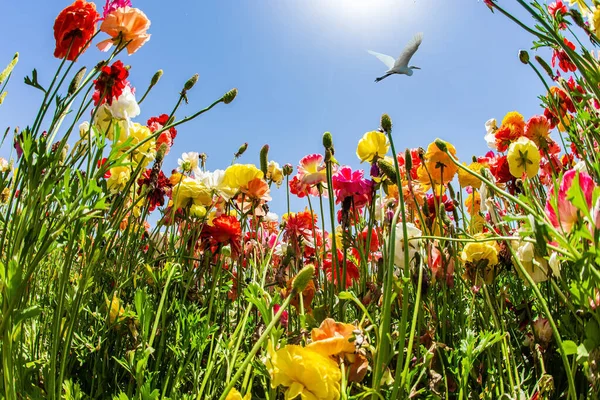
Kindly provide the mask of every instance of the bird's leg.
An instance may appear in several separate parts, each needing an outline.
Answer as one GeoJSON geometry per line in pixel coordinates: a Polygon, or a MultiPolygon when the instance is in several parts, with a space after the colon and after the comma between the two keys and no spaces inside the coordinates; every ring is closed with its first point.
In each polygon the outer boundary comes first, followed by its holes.
{"type": "Polygon", "coordinates": [[[386,73],[384,76],[376,78],[375,81],[376,82],[378,82],[382,80],[391,75],[393,74],[391,73],[386,73]]]}

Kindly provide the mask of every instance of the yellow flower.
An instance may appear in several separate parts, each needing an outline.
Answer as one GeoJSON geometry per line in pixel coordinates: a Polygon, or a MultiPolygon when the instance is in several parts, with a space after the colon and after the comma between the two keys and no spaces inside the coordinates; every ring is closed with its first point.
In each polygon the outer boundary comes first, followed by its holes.
{"type": "Polygon", "coordinates": [[[588,14],[588,20],[590,24],[590,28],[594,33],[596,36],[600,36],[600,7],[595,7],[593,11],[588,14]]]}
{"type": "Polygon", "coordinates": [[[123,308],[120,304],[120,302],[119,298],[115,294],[110,302],[106,299],[107,307],[108,309],[109,307],[109,320],[110,324],[114,324],[124,313],[125,312],[123,308]]]}
{"type": "Polygon", "coordinates": [[[468,194],[465,200],[465,205],[469,214],[469,215],[473,216],[475,214],[479,213],[481,204],[481,198],[479,193],[477,190],[473,190],[472,194],[468,194]]]}
{"type": "Polygon", "coordinates": [[[114,167],[110,169],[110,176],[107,181],[107,187],[111,193],[116,193],[123,190],[126,186],[130,179],[131,173],[129,167],[122,166],[120,167],[114,167]]]}
{"type": "Polygon", "coordinates": [[[500,127],[505,127],[509,128],[511,132],[513,137],[518,137],[523,136],[526,123],[525,122],[523,115],[515,111],[507,113],[503,119],[500,127]]]}
{"type": "MultiPolygon", "coordinates": [[[[459,184],[464,187],[470,186],[476,189],[480,188],[481,184],[481,180],[475,176],[466,171],[462,169],[458,169],[458,178],[459,184]]],[[[479,173],[482,168],[486,167],[487,165],[476,162],[474,162],[467,166],[466,163],[463,163],[469,170],[474,172],[479,173]]]]}
{"type": "Polygon", "coordinates": [[[147,140],[152,134],[149,128],[138,123],[134,123],[131,127],[129,133],[129,138],[131,138],[131,148],[138,146],[132,153],[132,157],[136,163],[143,162],[144,166],[154,159],[156,152],[155,148],[156,148],[155,140],[153,139],[147,140]]]}
{"type": "Polygon", "coordinates": [[[247,187],[249,182],[256,178],[262,179],[264,175],[262,171],[252,164],[234,164],[225,170],[222,186],[225,187],[230,188],[233,193],[234,194],[242,188],[247,187]]]}
{"type": "Polygon", "coordinates": [[[464,246],[461,257],[464,262],[477,263],[484,260],[487,260],[489,266],[492,266],[498,264],[498,250],[495,245],[495,242],[491,241],[486,242],[474,242],[468,243],[464,246]]]}
{"type": "Polygon", "coordinates": [[[285,392],[285,400],[295,399],[299,396],[304,400],[337,400],[340,396],[340,387],[341,373],[337,363],[330,358],[310,349],[295,345],[288,345],[275,351],[271,342],[268,347],[268,356],[265,363],[271,378],[271,386],[275,388],[282,384],[288,388],[285,392]]]}
{"type": "Polygon", "coordinates": [[[210,190],[201,182],[189,177],[184,177],[177,185],[173,187],[172,196],[174,203],[173,205],[175,209],[185,207],[192,202],[197,205],[208,206],[212,205],[212,196],[210,190]]]}
{"type": "Polygon", "coordinates": [[[384,133],[377,131],[372,131],[364,134],[360,140],[357,147],[356,153],[362,164],[365,161],[372,162],[374,158],[381,158],[385,156],[389,149],[389,144],[384,133]]]}
{"type": "Polygon", "coordinates": [[[534,142],[525,137],[521,137],[509,146],[507,157],[510,173],[515,177],[520,179],[524,173],[529,178],[536,176],[538,172],[540,164],[540,156],[539,151],[534,142]]]}
{"type": "MultiPolygon", "coordinates": [[[[115,132],[118,132],[119,140],[122,141],[127,137],[129,128],[129,123],[127,120],[114,118],[107,104],[103,104],[98,108],[94,117],[93,123],[98,132],[104,133],[105,136],[110,140],[114,140],[115,132]]],[[[95,133],[93,129],[91,133],[95,133]]]]}
{"type": "Polygon", "coordinates": [[[570,6],[577,5],[583,13],[589,10],[589,8],[586,3],[585,0],[568,0],[568,2],[570,6]]]}
{"type": "Polygon", "coordinates": [[[276,184],[277,187],[280,187],[283,181],[283,172],[278,163],[274,161],[270,161],[268,165],[267,176],[267,180],[269,180],[276,184]]]}
{"type": "Polygon", "coordinates": [[[327,356],[338,355],[345,353],[354,353],[356,347],[355,343],[350,341],[354,334],[353,332],[357,329],[355,325],[338,322],[330,318],[326,318],[321,324],[319,328],[312,329],[311,334],[312,343],[306,346],[306,348],[320,353],[327,356]]]}
{"type": "MultiPolygon", "coordinates": [[[[434,141],[430,144],[424,157],[427,171],[423,174],[418,171],[419,178],[421,179],[421,176],[426,177],[426,181],[421,181],[424,185],[439,184],[444,184],[450,182],[454,177],[457,172],[458,168],[450,159],[447,154],[438,147],[434,141]],[[430,183],[429,175],[432,178],[430,183]]],[[[456,159],[456,150],[454,146],[449,143],[444,142],[450,154],[456,159]]]]}
{"type": "Polygon", "coordinates": [[[249,393],[242,397],[242,395],[234,388],[232,388],[225,399],[226,400],[251,400],[251,394],[249,393]]]}

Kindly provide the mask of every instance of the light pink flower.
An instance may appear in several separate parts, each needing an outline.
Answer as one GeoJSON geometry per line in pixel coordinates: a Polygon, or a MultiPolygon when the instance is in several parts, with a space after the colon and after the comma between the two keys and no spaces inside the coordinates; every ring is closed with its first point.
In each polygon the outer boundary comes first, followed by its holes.
{"type": "MultiPolygon", "coordinates": [[[[549,191],[545,208],[546,213],[554,227],[560,227],[566,232],[570,232],[579,218],[578,210],[568,198],[568,192],[578,171],[571,169],[564,174],[560,184],[557,198],[555,200],[554,187],[549,191]],[[556,210],[553,202],[556,201],[556,210]]],[[[585,172],[579,172],[579,184],[584,195],[588,208],[592,208],[592,193],[595,185],[591,177],[585,172]]]]}
{"type": "Polygon", "coordinates": [[[323,156],[319,154],[312,154],[304,157],[300,160],[300,164],[298,167],[298,174],[299,178],[303,184],[308,185],[314,185],[320,183],[325,183],[327,179],[326,176],[326,166],[323,160],[323,156]]]}

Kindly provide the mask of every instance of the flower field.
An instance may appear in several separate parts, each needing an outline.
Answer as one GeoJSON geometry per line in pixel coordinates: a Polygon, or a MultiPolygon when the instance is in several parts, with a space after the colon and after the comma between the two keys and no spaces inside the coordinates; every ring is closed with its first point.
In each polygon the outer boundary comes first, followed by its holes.
{"type": "Polygon", "coordinates": [[[18,53],[0,75],[0,105],[11,100],[5,88],[27,85],[38,91],[37,116],[25,127],[5,130],[2,141],[12,149],[9,159],[0,158],[0,397],[8,399],[282,399],[325,400],[348,399],[598,399],[600,391],[600,90],[600,6],[586,0],[483,1],[496,18],[508,18],[531,35],[532,50],[516,53],[526,72],[543,83],[538,116],[513,111],[482,122],[482,138],[491,150],[459,161],[451,136],[406,149],[387,113],[357,142],[355,155],[335,152],[336,137],[325,131],[321,146],[292,165],[270,159],[268,144],[260,150],[258,166],[240,162],[248,146],[241,146],[225,170],[211,169],[205,154],[170,152],[187,122],[236,100],[236,88],[188,116],[180,117],[180,107],[195,89],[197,74],[176,89],[180,99],[144,122],[139,116],[145,100],[162,78],[162,70],[149,78],[149,86],[134,88],[128,79],[137,72],[126,63],[152,37],[149,16],[129,0],[107,0],[102,9],[88,0],[76,0],[57,14],[53,30],[59,66],[51,82],[39,82],[36,70],[17,83],[18,53]],[[287,212],[279,217],[269,210],[274,190],[287,193],[287,212]],[[97,65],[82,65],[79,56],[97,53],[97,65]],[[169,156],[178,160],[178,168],[169,172],[162,164],[169,156]],[[289,209],[293,196],[304,201],[304,209],[289,209]],[[524,10],[535,23],[525,23],[513,14],[524,10]],[[346,165],[357,156],[363,170],[346,165]]]}

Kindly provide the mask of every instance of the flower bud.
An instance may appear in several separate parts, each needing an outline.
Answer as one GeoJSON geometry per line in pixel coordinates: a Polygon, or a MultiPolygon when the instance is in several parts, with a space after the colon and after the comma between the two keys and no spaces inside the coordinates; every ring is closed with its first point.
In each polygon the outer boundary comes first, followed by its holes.
{"type": "Polygon", "coordinates": [[[235,158],[239,158],[240,156],[244,154],[248,147],[248,143],[246,142],[240,146],[238,150],[235,154],[235,158]]]}
{"type": "Polygon", "coordinates": [[[2,84],[8,77],[14,68],[18,61],[19,57],[19,53],[17,51],[14,56],[12,60],[9,64],[0,74],[0,84],[2,84]]]}
{"type": "Polygon", "coordinates": [[[6,91],[4,91],[4,92],[0,94],[0,106],[3,103],[4,99],[6,96],[8,92],[6,91]]]}
{"type": "MultiPolygon", "coordinates": [[[[407,148],[405,151],[405,155],[404,159],[405,163],[405,167],[406,171],[410,171],[411,170],[413,166],[412,161],[412,155],[410,149],[407,148]]],[[[411,174],[407,174],[408,177],[411,174]]]]}
{"type": "Polygon", "coordinates": [[[385,132],[389,134],[391,132],[392,128],[392,123],[391,119],[388,114],[383,114],[381,118],[381,123],[380,121],[381,126],[385,132]]]}
{"type": "Polygon", "coordinates": [[[156,85],[162,76],[163,74],[163,70],[161,69],[159,69],[152,77],[150,85],[151,87],[156,85]]]}
{"type": "Polygon", "coordinates": [[[284,165],[282,169],[283,173],[284,176],[288,176],[292,174],[293,172],[293,166],[290,164],[288,163],[284,165]]]}
{"type": "Polygon", "coordinates": [[[74,77],[69,86],[68,91],[68,96],[70,96],[74,94],[79,87],[80,84],[82,79],[86,72],[86,67],[82,67],[77,73],[74,77]]]}
{"type": "Polygon", "coordinates": [[[330,132],[325,132],[323,135],[322,141],[323,145],[326,149],[330,149],[333,147],[333,143],[332,136],[330,132]]]}
{"type": "Polygon", "coordinates": [[[538,55],[536,55],[535,58],[536,60],[542,67],[548,75],[550,78],[554,79],[554,74],[551,68],[546,62],[543,58],[538,55]]]}
{"type": "Polygon", "coordinates": [[[222,98],[223,103],[228,104],[230,104],[236,97],[238,93],[237,87],[227,92],[222,98]]]}
{"type": "Polygon", "coordinates": [[[260,155],[260,168],[264,175],[266,177],[268,170],[268,156],[269,146],[270,145],[266,144],[261,148],[260,155]]]}
{"type": "Polygon", "coordinates": [[[424,161],[425,151],[422,147],[419,147],[417,151],[418,156],[421,161],[424,161]]]}
{"type": "Polygon", "coordinates": [[[435,140],[435,143],[439,150],[444,151],[442,152],[447,152],[447,143],[442,140],[438,138],[438,139],[435,140]]]}
{"type": "Polygon", "coordinates": [[[302,268],[293,280],[292,285],[292,289],[297,293],[301,293],[307,286],[312,279],[315,271],[314,265],[309,264],[302,268]]]}
{"type": "Polygon", "coordinates": [[[190,215],[193,217],[200,219],[205,217],[207,213],[206,209],[204,206],[196,204],[192,204],[190,208],[190,215]]]}
{"type": "Polygon", "coordinates": [[[377,159],[377,164],[381,172],[393,183],[397,185],[396,175],[395,168],[388,162],[383,159],[377,159]]]}
{"type": "Polygon", "coordinates": [[[187,91],[191,90],[197,82],[199,77],[199,74],[195,73],[184,85],[184,90],[187,91]]]}
{"type": "Polygon", "coordinates": [[[524,64],[528,64],[529,62],[529,53],[525,50],[520,50],[518,54],[519,58],[520,61],[524,64]]]}

